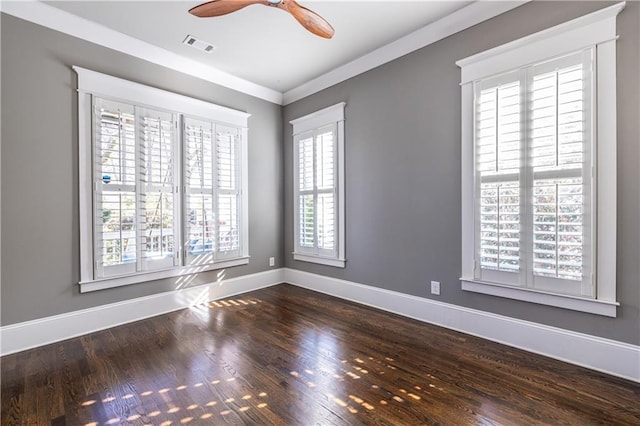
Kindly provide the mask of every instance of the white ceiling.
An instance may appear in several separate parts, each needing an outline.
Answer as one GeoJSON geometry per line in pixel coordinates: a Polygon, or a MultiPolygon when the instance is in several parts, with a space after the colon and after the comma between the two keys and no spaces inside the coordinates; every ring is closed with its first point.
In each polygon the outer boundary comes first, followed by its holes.
{"type": "Polygon", "coordinates": [[[196,18],[187,11],[201,2],[196,1],[51,1],[47,4],[145,42],[256,84],[283,93],[289,91],[432,23],[468,5],[471,1],[355,1],[298,0],[300,4],[313,10],[331,23],[335,30],[335,36],[329,40],[318,37],[307,31],[291,16],[275,8],[253,5],[224,16],[212,18],[196,18]],[[217,47],[210,55],[182,43],[188,33],[217,47]]]}

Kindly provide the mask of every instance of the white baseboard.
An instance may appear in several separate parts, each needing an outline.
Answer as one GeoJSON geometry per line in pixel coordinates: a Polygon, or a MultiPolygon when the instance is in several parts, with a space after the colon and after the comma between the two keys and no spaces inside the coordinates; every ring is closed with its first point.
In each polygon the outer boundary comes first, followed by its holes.
{"type": "Polygon", "coordinates": [[[286,268],[284,272],[284,281],[294,285],[373,307],[504,344],[634,381],[640,382],[640,347],[612,340],[485,312],[387,290],[286,268]]]}
{"type": "Polygon", "coordinates": [[[640,347],[603,338],[480,311],[365,285],[290,269],[282,268],[216,282],[180,290],[158,294],[6,326],[0,328],[0,352],[2,356],[173,311],[275,285],[283,282],[341,298],[508,345],[634,381],[640,382],[640,347]]]}
{"type": "Polygon", "coordinates": [[[0,327],[0,352],[2,356],[112,327],[193,306],[215,300],[229,297],[278,284],[283,282],[284,269],[274,269],[269,271],[228,279],[224,279],[208,284],[177,290],[67,313],[0,327]]]}

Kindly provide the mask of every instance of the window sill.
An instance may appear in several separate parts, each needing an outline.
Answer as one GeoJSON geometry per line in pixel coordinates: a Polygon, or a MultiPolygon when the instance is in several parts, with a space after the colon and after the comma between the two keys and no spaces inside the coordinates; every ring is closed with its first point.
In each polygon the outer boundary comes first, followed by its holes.
{"type": "Polygon", "coordinates": [[[244,265],[249,263],[249,257],[242,257],[229,260],[220,261],[212,264],[178,267],[164,270],[145,272],[130,275],[110,277],[106,278],[88,281],[84,281],[79,283],[81,293],[85,293],[105,289],[123,286],[156,280],[186,275],[190,275],[208,271],[221,269],[235,266],[244,265]]]}
{"type": "Polygon", "coordinates": [[[346,260],[344,259],[329,258],[305,254],[293,253],[294,259],[295,260],[313,263],[342,268],[345,268],[346,260]]]}
{"type": "Polygon", "coordinates": [[[462,290],[535,303],[563,308],[578,311],[611,317],[616,317],[617,311],[617,307],[620,303],[571,296],[554,294],[531,289],[526,289],[495,284],[477,281],[461,278],[462,290]]]}

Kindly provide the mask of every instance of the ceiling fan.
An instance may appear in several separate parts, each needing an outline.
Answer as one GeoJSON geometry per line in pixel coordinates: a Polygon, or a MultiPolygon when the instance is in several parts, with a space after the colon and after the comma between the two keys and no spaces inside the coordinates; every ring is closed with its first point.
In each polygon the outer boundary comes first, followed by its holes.
{"type": "Polygon", "coordinates": [[[238,10],[250,5],[259,4],[278,8],[289,13],[304,27],[309,31],[321,37],[329,39],[334,35],[334,29],[326,20],[314,12],[300,5],[294,0],[214,0],[199,5],[189,10],[190,14],[200,17],[211,17],[224,15],[238,10]]]}

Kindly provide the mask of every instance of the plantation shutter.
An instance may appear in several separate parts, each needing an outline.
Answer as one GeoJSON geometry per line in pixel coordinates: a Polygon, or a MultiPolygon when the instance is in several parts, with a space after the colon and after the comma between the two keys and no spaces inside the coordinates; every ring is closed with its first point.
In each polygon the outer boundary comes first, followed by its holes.
{"type": "Polygon", "coordinates": [[[78,75],[78,162],[80,250],[80,291],[85,292],[248,264],[247,156],[248,114],[196,99],[73,66],[78,75]],[[193,119],[188,117],[208,117],[203,119],[193,119]]]}
{"type": "Polygon", "coordinates": [[[345,140],[344,117],[345,102],[334,105],[290,121],[293,126],[293,153],[294,201],[293,205],[294,229],[294,260],[310,262],[337,267],[345,267],[345,237],[344,150],[345,140]]]}
{"type": "Polygon", "coordinates": [[[240,256],[240,213],[240,203],[241,191],[239,162],[240,158],[239,129],[216,125],[216,178],[218,225],[217,233],[218,237],[218,258],[240,256]]]}
{"type": "Polygon", "coordinates": [[[512,73],[477,85],[476,126],[476,166],[478,202],[479,214],[476,219],[479,223],[478,229],[477,248],[479,255],[480,278],[491,281],[512,284],[519,284],[522,278],[519,274],[521,269],[521,229],[522,225],[521,204],[521,154],[522,150],[521,109],[521,85],[518,73],[512,73]]]}
{"type": "Polygon", "coordinates": [[[336,150],[337,146],[335,125],[330,125],[298,135],[296,139],[297,153],[297,212],[298,216],[297,243],[297,252],[306,253],[329,257],[336,256],[337,250],[336,242],[337,170],[336,150]]]}
{"type": "Polygon", "coordinates": [[[214,158],[215,148],[213,142],[213,127],[212,123],[189,118],[185,118],[184,134],[185,199],[185,248],[187,264],[204,264],[213,262],[216,239],[216,218],[214,206],[215,195],[214,176],[214,158]]]}
{"type": "Polygon", "coordinates": [[[591,106],[593,50],[590,49],[475,83],[475,186],[476,254],[475,278],[482,281],[527,287],[552,292],[586,296],[592,296],[591,258],[592,222],[591,106]]]}
{"type": "Polygon", "coordinates": [[[335,186],[337,178],[336,173],[336,160],[335,156],[336,148],[335,125],[331,125],[318,130],[315,143],[316,169],[316,182],[317,198],[316,202],[317,246],[319,254],[332,257],[336,255],[335,235],[336,233],[336,198],[337,192],[335,186]]]}
{"type": "Polygon", "coordinates": [[[314,252],[316,244],[315,225],[314,164],[314,136],[312,131],[299,137],[298,146],[298,213],[299,219],[298,238],[299,250],[302,252],[314,252]]]}
{"type": "Polygon", "coordinates": [[[138,114],[140,148],[139,171],[140,182],[139,191],[139,224],[140,270],[147,270],[167,268],[177,265],[176,249],[174,245],[178,231],[176,221],[177,216],[175,195],[175,184],[177,164],[177,155],[176,150],[177,144],[175,128],[176,118],[169,113],[140,108],[138,114]]]}
{"type": "Polygon", "coordinates": [[[591,69],[593,48],[585,51],[534,66],[529,72],[530,98],[529,124],[530,128],[530,170],[533,189],[531,210],[533,231],[532,242],[532,288],[592,296],[591,275],[591,219],[592,202],[591,189],[591,100],[592,86],[591,69]]]}
{"type": "Polygon", "coordinates": [[[136,160],[135,115],[134,106],[102,99],[95,97],[94,102],[93,126],[94,136],[94,171],[93,175],[94,187],[94,245],[95,273],[97,277],[102,277],[136,272],[137,241],[136,236],[136,160]]]}

